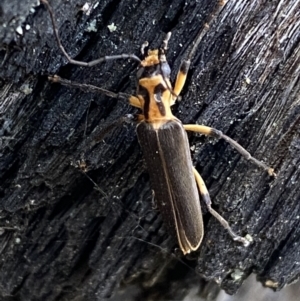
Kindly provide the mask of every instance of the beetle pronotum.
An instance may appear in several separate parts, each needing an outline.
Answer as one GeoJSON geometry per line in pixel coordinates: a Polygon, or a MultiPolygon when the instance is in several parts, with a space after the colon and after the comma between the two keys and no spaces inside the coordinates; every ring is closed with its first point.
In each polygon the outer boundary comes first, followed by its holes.
{"type": "MultiPolygon", "coordinates": [[[[189,67],[191,58],[203,36],[203,31],[199,34],[187,59],[182,62],[173,88],[170,81],[171,70],[167,62],[165,54],[171,34],[167,34],[160,49],[144,51],[148,44],[142,46],[143,59],[141,61],[135,54],[126,54],[107,56],[88,63],[74,60],[66,52],[60,40],[53,12],[47,0],[41,0],[47,8],[50,14],[56,39],[61,50],[70,63],[82,66],[92,66],[107,60],[130,58],[139,62],[140,66],[137,75],[138,79],[137,96],[128,96],[130,105],[138,108],[143,112],[135,117],[138,122],[137,129],[137,134],[147,165],[152,186],[159,209],[167,225],[176,236],[181,250],[185,254],[198,249],[203,237],[203,223],[198,189],[209,211],[227,230],[233,239],[242,243],[247,246],[249,241],[233,232],[227,221],[211,207],[211,200],[203,179],[192,164],[189,145],[186,131],[192,131],[225,140],[245,158],[268,172],[271,176],[275,176],[274,170],[250,155],[243,147],[220,131],[206,126],[193,124],[184,125],[171,113],[171,107],[175,102],[184,85],[189,67]]],[[[58,82],[64,85],[86,89],[97,90],[111,97],[123,97],[127,95],[121,93],[117,94],[95,86],[73,83],[55,76],[49,78],[54,82],[58,82]]]]}

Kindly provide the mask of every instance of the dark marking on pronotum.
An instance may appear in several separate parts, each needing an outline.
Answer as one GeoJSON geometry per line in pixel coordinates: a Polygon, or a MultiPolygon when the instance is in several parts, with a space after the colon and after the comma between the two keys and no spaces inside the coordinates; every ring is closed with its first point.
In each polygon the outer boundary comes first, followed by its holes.
{"type": "Polygon", "coordinates": [[[142,97],[144,100],[144,113],[145,117],[149,117],[150,101],[150,97],[149,93],[147,89],[140,85],[139,84],[138,92],[141,98],[142,97]]]}
{"type": "Polygon", "coordinates": [[[166,115],[166,112],[165,107],[162,101],[162,99],[163,93],[168,89],[165,86],[160,83],[161,84],[156,85],[154,89],[154,97],[156,101],[157,105],[161,115],[164,116],[166,115]]]}

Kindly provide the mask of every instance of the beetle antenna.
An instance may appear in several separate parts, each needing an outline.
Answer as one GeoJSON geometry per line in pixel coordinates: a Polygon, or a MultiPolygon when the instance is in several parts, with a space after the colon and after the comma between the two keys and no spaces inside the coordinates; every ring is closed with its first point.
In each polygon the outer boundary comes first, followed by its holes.
{"type": "Polygon", "coordinates": [[[220,0],[216,6],[216,7],[213,12],[208,18],[204,25],[200,30],[197,36],[190,52],[187,58],[188,61],[192,61],[191,60],[194,56],[199,44],[210,28],[217,15],[220,13],[224,6],[227,2],[227,0],[220,0]]]}
{"type": "Polygon", "coordinates": [[[61,41],[58,30],[55,20],[54,12],[53,11],[47,0],[40,0],[46,7],[49,13],[51,20],[54,33],[58,45],[61,51],[69,63],[76,65],[89,67],[94,66],[105,61],[111,60],[122,59],[127,59],[127,58],[135,60],[139,62],[141,62],[141,60],[134,54],[125,54],[106,56],[100,58],[89,62],[78,61],[71,58],[65,49],[61,41]]]}

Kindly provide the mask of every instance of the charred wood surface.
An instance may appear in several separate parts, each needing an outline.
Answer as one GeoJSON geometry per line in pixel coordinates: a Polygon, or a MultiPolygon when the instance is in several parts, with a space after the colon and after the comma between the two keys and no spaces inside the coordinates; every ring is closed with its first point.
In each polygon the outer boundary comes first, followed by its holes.
{"type": "MultiPolygon", "coordinates": [[[[43,5],[35,6],[37,1],[2,0],[0,6],[0,119],[1,125],[0,148],[0,237],[1,245],[0,290],[1,300],[100,300],[114,295],[120,287],[134,284],[139,287],[139,299],[182,299],[195,283],[204,288],[203,280],[215,282],[229,293],[235,293],[250,273],[255,272],[262,283],[277,290],[296,280],[300,273],[300,167],[300,35],[300,4],[299,0],[275,1],[228,1],[197,49],[181,100],[173,109],[175,115],[184,123],[204,124],[219,129],[237,141],[258,159],[274,167],[278,177],[274,179],[244,160],[224,141],[190,135],[193,163],[206,181],[215,209],[224,216],[240,235],[250,234],[254,241],[247,249],[235,242],[214,218],[208,214],[203,203],[205,234],[201,248],[187,260],[176,254],[176,241],[168,236],[159,213],[153,207],[151,187],[133,125],[124,123],[107,132],[108,126],[126,114],[138,112],[124,101],[60,86],[49,82],[48,75],[57,75],[79,82],[93,84],[116,92],[135,93],[135,75],[137,63],[129,60],[112,61],[90,68],[74,66],[67,62],[56,44],[48,13],[43,5]]],[[[189,46],[213,9],[216,1],[93,1],[89,14],[82,10],[83,1],[51,1],[63,44],[72,58],[87,61],[109,54],[133,53],[139,56],[141,43],[148,41],[152,49],[159,46],[166,32],[172,31],[168,55],[173,80],[189,46]]]]}

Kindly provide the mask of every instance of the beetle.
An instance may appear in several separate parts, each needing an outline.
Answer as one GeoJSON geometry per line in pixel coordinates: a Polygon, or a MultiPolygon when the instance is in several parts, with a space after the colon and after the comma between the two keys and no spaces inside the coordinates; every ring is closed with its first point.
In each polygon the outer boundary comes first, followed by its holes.
{"type": "MultiPolygon", "coordinates": [[[[206,30],[199,33],[187,59],[182,61],[174,86],[172,86],[170,79],[171,69],[166,58],[166,54],[171,33],[167,33],[160,49],[148,50],[148,44],[144,43],[141,50],[144,59],[139,59],[135,54],[110,55],[87,63],[75,60],[69,57],[60,40],[53,12],[47,0],[41,0],[49,11],[56,39],[61,50],[70,63],[82,66],[93,66],[107,60],[130,58],[139,62],[139,68],[137,72],[138,83],[136,96],[128,96],[129,104],[141,110],[141,114],[136,115],[137,126],[136,130],[139,142],[142,149],[150,177],[150,180],[157,204],[165,222],[170,230],[177,239],[179,245],[184,255],[197,250],[201,243],[204,232],[199,193],[211,214],[218,219],[234,240],[240,242],[245,246],[249,245],[249,240],[236,234],[231,228],[226,220],[211,207],[211,200],[207,189],[201,176],[193,166],[186,131],[191,131],[225,140],[245,158],[268,172],[270,176],[276,176],[273,169],[262,162],[254,158],[239,144],[218,130],[204,125],[190,124],[185,125],[172,114],[171,107],[176,101],[185,83],[192,57],[206,30]]],[[[89,85],[70,82],[57,76],[49,77],[53,82],[57,82],[67,86],[74,86],[83,89],[97,90],[111,97],[127,97],[126,94],[116,93],[89,85]]],[[[220,4],[218,10],[222,9],[220,4]]]]}

